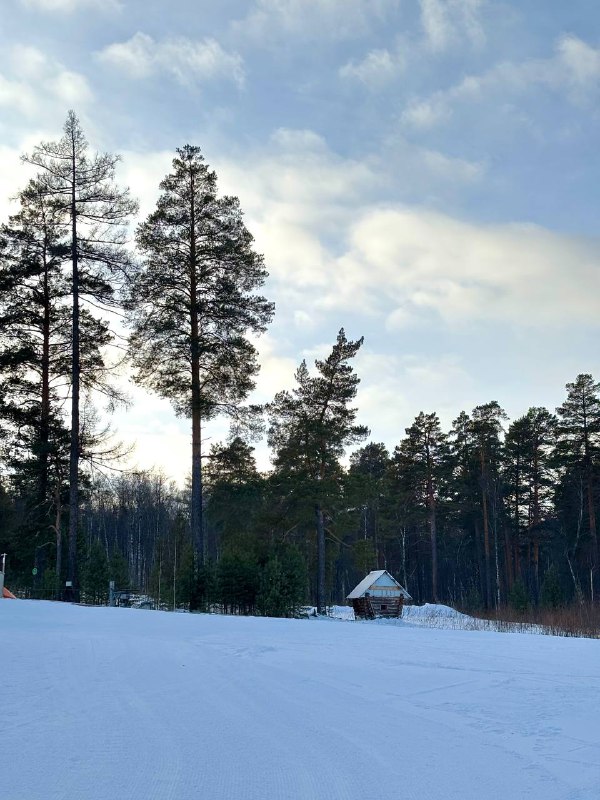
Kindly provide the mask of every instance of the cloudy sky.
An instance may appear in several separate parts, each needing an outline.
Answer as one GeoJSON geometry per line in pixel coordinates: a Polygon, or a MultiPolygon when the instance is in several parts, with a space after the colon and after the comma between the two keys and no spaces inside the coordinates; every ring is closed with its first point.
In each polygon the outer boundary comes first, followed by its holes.
{"type": "MultiPolygon", "coordinates": [[[[75,108],[94,147],[123,154],[121,176],[141,200],[141,214],[149,213],[176,146],[199,144],[225,192],[237,194],[271,275],[265,293],[277,303],[276,321],[258,343],[263,366],[256,399],[266,400],[291,381],[296,363],[326,353],[342,325],[350,338],[366,337],[356,365],[362,380],[358,404],[374,440],[394,446],[419,410],[437,410],[446,425],[462,410],[496,398],[513,418],[532,405],[555,406],[564,399],[564,384],[581,371],[600,375],[600,240],[598,236],[600,169],[600,4],[593,0],[299,0],[0,0],[0,214],[8,214],[8,198],[25,180],[17,156],[43,138],[58,138],[68,108],[75,108]]],[[[174,417],[167,403],[132,389],[134,406],[114,420],[124,441],[137,441],[137,464],[159,466],[179,481],[188,470],[189,424],[174,417]]],[[[227,429],[218,425],[211,434],[218,439],[227,429]]]]}

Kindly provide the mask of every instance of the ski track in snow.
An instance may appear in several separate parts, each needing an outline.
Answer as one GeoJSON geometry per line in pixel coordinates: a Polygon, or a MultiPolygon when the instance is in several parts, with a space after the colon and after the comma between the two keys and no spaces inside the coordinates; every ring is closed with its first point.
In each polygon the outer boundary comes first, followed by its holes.
{"type": "Polygon", "coordinates": [[[334,622],[176,614],[125,609],[91,608],[32,601],[0,602],[1,687],[0,796],[16,800],[196,800],[379,800],[383,794],[417,800],[600,800],[600,642],[542,636],[334,622]]]}

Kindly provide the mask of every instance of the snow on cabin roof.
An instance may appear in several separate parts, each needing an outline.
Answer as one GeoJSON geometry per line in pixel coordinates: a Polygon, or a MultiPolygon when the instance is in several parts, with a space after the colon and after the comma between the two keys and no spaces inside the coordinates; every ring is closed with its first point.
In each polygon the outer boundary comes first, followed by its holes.
{"type": "Polygon", "coordinates": [[[387,570],[374,570],[369,573],[352,591],[351,593],[347,595],[347,599],[356,599],[361,597],[379,580],[386,574],[394,583],[398,587],[402,589],[403,597],[406,599],[412,599],[408,593],[393,577],[387,570]]]}

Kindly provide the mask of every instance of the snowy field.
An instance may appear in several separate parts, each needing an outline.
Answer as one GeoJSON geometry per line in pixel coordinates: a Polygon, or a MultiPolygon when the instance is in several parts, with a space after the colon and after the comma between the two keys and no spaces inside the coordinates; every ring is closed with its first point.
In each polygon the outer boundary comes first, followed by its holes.
{"type": "Polygon", "coordinates": [[[384,796],[400,800],[600,800],[600,641],[419,627],[406,623],[387,625],[330,620],[287,620],[178,614],[127,609],[90,608],[30,601],[0,601],[1,692],[0,797],[15,800],[378,800],[384,796]]]}

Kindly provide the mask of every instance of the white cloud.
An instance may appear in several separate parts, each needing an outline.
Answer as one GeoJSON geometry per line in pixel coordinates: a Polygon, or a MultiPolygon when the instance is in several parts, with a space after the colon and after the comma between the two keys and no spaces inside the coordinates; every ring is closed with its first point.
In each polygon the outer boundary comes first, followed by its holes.
{"type": "MultiPolygon", "coordinates": [[[[494,320],[518,325],[595,324],[597,320],[597,297],[600,290],[600,245],[596,242],[559,235],[537,226],[517,224],[487,226],[457,220],[442,214],[414,209],[389,208],[369,211],[351,227],[352,244],[345,259],[353,268],[342,279],[349,294],[359,294],[384,308],[390,304],[414,314],[433,312],[453,325],[465,325],[476,320],[494,320]],[[385,294],[379,295],[377,287],[385,287],[385,294]]],[[[396,310],[391,308],[391,325],[396,310]]]]}
{"type": "Polygon", "coordinates": [[[47,12],[52,12],[71,13],[77,10],[84,10],[90,8],[96,8],[103,11],[120,10],[123,6],[119,0],[21,0],[21,4],[26,7],[35,10],[47,12]]]}
{"type": "Polygon", "coordinates": [[[370,441],[385,441],[392,449],[404,434],[404,430],[413,420],[419,410],[436,411],[445,427],[449,427],[459,408],[469,408],[473,405],[474,383],[459,359],[446,353],[435,357],[386,354],[374,351],[367,341],[357,356],[355,363],[357,374],[361,377],[356,403],[360,411],[360,420],[371,427],[370,441]]]}
{"type": "Polygon", "coordinates": [[[579,97],[581,92],[586,93],[591,90],[597,90],[600,86],[600,48],[595,48],[575,36],[569,35],[563,37],[558,41],[556,49],[557,53],[556,58],[558,65],[564,69],[564,79],[569,89],[579,97]]]}
{"type": "MultiPolygon", "coordinates": [[[[381,203],[394,173],[402,176],[401,182],[423,180],[427,168],[440,184],[478,178],[476,166],[460,162],[431,151],[407,147],[392,170],[387,156],[354,161],[337,156],[314,131],[278,130],[263,149],[227,157],[206,155],[219,176],[220,191],[238,195],[258,251],[264,253],[270,277],[264,292],[277,303],[277,314],[267,336],[257,338],[261,366],[256,399],[265,402],[279,389],[292,386],[294,370],[303,354],[310,360],[331,346],[338,328],[344,325],[350,337],[366,334],[366,345],[355,366],[362,379],[358,401],[362,419],[373,427],[372,439],[392,443],[420,408],[437,410],[447,425],[460,409],[487,400],[487,387],[475,387],[464,365],[445,346],[447,331],[510,326],[511,331],[527,330],[527,340],[539,340],[559,326],[597,326],[597,298],[600,292],[600,246],[594,242],[553,233],[541,227],[520,224],[482,225],[423,208],[381,203]],[[436,356],[396,356],[391,350],[400,330],[404,352],[416,352],[415,341],[436,339],[436,356]],[[391,344],[377,345],[383,334],[391,344]]],[[[172,153],[160,152],[147,155],[124,154],[124,176],[150,210],[160,180],[169,169],[172,153]]],[[[181,462],[187,471],[187,430],[180,437],[181,462]]],[[[256,452],[263,467],[269,462],[265,447],[256,452]]],[[[497,394],[498,385],[488,390],[497,394]]]]}
{"type": "Polygon", "coordinates": [[[401,116],[401,122],[408,127],[418,129],[432,128],[450,119],[457,105],[488,102],[500,107],[499,99],[526,94],[540,88],[563,94],[572,102],[579,104],[590,103],[598,96],[600,88],[600,48],[595,48],[575,36],[563,36],[555,43],[554,54],[546,59],[530,59],[519,63],[507,62],[498,63],[482,74],[467,76],[449,89],[438,91],[426,98],[413,99],[404,110],[401,116]]]}
{"type": "Polygon", "coordinates": [[[54,117],[59,106],[61,117],[69,107],[83,108],[91,102],[93,95],[91,89],[85,77],[64,67],[61,63],[47,56],[37,48],[16,44],[7,53],[7,69],[5,74],[0,74],[0,106],[5,108],[5,116],[12,111],[29,118],[37,118],[46,123],[49,112],[54,117]]]}
{"type": "MultiPolygon", "coordinates": [[[[296,309],[310,310],[312,321],[351,313],[383,315],[390,329],[435,315],[455,326],[484,319],[539,326],[569,322],[594,323],[597,317],[597,296],[600,291],[600,252],[597,245],[528,225],[479,225],[426,209],[380,204],[390,172],[388,159],[354,162],[331,153],[324,141],[310,131],[277,131],[266,151],[215,162],[222,190],[238,194],[260,251],[264,253],[280,305],[291,318],[301,322],[296,309]]],[[[413,162],[415,182],[428,170],[440,184],[479,180],[485,168],[415,147],[402,154],[406,163],[413,162]]],[[[398,173],[410,177],[398,164],[398,173]]]]}
{"type": "MultiPolygon", "coordinates": [[[[386,166],[372,159],[360,163],[335,157],[318,137],[309,132],[280,131],[268,153],[237,161],[228,160],[216,165],[223,190],[238,193],[260,250],[264,253],[279,296],[292,315],[297,308],[308,309],[317,318],[336,313],[384,314],[390,330],[433,313],[452,325],[485,319],[538,326],[571,322],[594,323],[597,317],[597,294],[600,290],[600,251],[597,245],[528,225],[486,226],[459,220],[430,210],[390,205],[383,208],[377,198],[381,196],[386,166]]],[[[441,183],[480,179],[484,167],[448,158],[436,152],[421,149],[406,152],[406,162],[419,158],[419,173],[429,168],[441,183]]]]}
{"type": "Polygon", "coordinates": [[[242,57],[236,53],[227,53],[216,40],[209,38],[198,41],[180,37],[171,37],[157,43],[150,35],[138,32],[125,42],[111,44],[98,53],[99,60],[118,69],[128,76],[139,79],[146,78],[161,72],[170,74],[182,84],[222,79],[233,81],[240,87],[244,83],[244,69],[242,57]]]}
{"type": "Polygon", "coordinates": [[[480,19],[480,14],[483,4],[483,0],[420,0],[422,26],[424,31],[428,48],[433,51],[440,52],[462,45],[467,42],[473,46],[481,46],[485,41],[485,34],[480,19]]]}
{"type": "Polygon", "coordinates": [[[357,80],[373,90],[381,87],[393,80],[404,71],[405,61],[401,53],[392,54],[386,49],[371,50],[360,62],[350,61],[340,68],[339,72],[340,78],[357,80]]]}
{"type": "Polygon", "coordinates": [[[420,129],[429,129],[434,127],[450,116],[449,104],[445,101],[445,97],[438,95],[433,95],[432,97],[424,100],[411,100],[402,113],[401,118],[402,123],[411,128],[420,129]]]}
{"type": "Polygon", "coordinates": [[[371,28],[373,24],[386,19],[400,7],[401,0],[310,0],[310,5],[304,0],[257,0],[245,18],[234,23],[233,28],[240,38],[252,40],[266,46],[288,42],[290,36],[313,40],[324,39],[340,40],[364,36],[371,28]]]}

